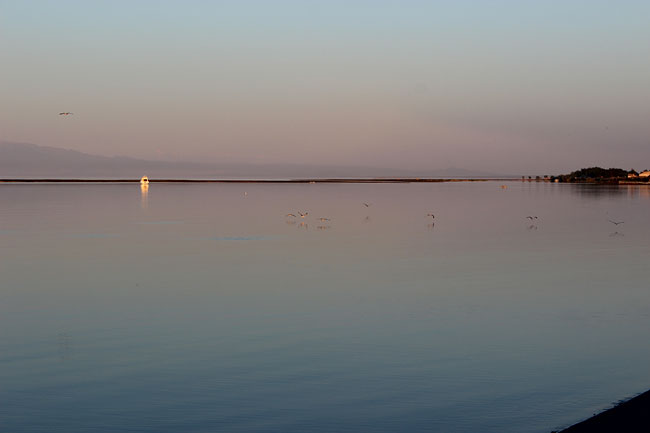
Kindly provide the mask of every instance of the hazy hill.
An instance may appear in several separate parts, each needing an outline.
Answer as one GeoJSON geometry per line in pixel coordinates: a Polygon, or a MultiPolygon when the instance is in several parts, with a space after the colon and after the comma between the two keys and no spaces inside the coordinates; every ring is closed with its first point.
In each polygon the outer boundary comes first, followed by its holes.
{"type": "Polygon", "coordinates": [[[0,142],[0,178],[138,178],[145,174],[154,179],[159,178],[272,178],[367,177],[503,177],[499,175],[455,168],[425,171],[370,167],[301,165],[297,164],[220,164],[185,162],[175,162],[144,160],[126,157],[107,157],[88,154],[76,151],[24,143],[0,142]]]}

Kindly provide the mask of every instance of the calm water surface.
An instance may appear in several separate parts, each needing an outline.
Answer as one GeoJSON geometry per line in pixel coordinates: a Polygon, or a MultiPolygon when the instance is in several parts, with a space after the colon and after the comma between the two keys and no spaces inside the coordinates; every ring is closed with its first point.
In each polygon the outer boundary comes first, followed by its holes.
{"type": "Polygon", "coordinates": [[[546,432],[585,418],[617,401],[650,388],[650,349],[646,337],[650,327],[649,248],[650,189],[511,182],[506,190],[489,183],[296,185],[252,184],[153,184],[144,193],[137,184],[0,185],[0,430],[10,432],[422,432],[546,432]],[[309,211],[307,218],[285,218],[285,214],[309,211]],[[435,213],[435,226],[425,215],[435,213]],[[608,219],[626,222],[615,227],[608,219]]]}

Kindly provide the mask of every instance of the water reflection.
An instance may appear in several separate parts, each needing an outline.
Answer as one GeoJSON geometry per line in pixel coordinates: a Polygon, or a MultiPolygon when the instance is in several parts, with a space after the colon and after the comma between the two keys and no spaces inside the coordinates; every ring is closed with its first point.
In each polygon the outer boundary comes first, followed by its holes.
{"type": "Polygon", "coordinates": [[[641,198],[641,197],[645,199],[650,198],[650,185],[646,184],[640,185],[629,185],[621,186],[621,188],[625,187],[627,193],[630,198],[641,198]]]}
{"type": "Polygon", "coordinates": [[[255,185],[233,185],[197,184],[155,184],[155,199],[140,207],[132,185],[4,185],[0,190],[0,223],[18,235],[3,236],[0,245],[0,330],[0,402],[4,430],[63,432],[90,430],[101,422],[115,431],[197,432],[202,431],[348,431],[417,431],[527,433],[546,431],[590,415],[590,409],[640,391],[649,379],[650,348],[644,344],[650,324],[650,293],[646,290],[650,200],[631,200],[625,194],[589,195],[591,202],[577,201],[573,185],[512,184],[505,194],[496,183],[451,184],[313,185],[255,185]],[[86,234],[116,233],[109,242],[84,241],[86,234]],[[306,217],[283,217],[297,205],[313,211],[306,217]],[[435,204],[437,226],[421,204],[435,204]],[[626,236],[607,220],[625,221],[626,236]],[[375,205],[367,209],[361,203],[370,197],[375,205]],[[541,211],[540,219],[524,219],[541,211]]]}
{"type": "Polygon", "coordinates": [[[148,206],[148,198],[149,182],[142,182],[140,183],[141,195],[141,205],[142,209],[146,209],[148,206]]]}
{"type": "Polygon", "coordinates": [[[614,197],[628,194],[628,188],[616,185],[607,185],[585,184],[570,184],[569,189],[571,193],[587,198],[591,198],[595,199],[605,197],[614,197]]]}
{"type": "Polygon", "coordinates": [[[650,185],[645,185],[647,186],[641,186],[637,187],[639,196],[644,198],[645,199],[650,199],[650,185]]]}
{"type": "Polygon", "coordinates": [[[57,336],[57,345],[59,357],[60,360],[66,360],[71,356],[72,352],[72,343],[70,335],[66,332],[60,332],[57,336]]]}

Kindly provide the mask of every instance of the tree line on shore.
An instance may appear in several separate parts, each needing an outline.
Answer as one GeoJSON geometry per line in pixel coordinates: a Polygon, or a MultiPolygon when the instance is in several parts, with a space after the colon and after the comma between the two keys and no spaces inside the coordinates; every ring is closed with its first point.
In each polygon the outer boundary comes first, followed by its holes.
{"type": "Polygon", "coordinates": [[[550,177],[550,181],[567,182],[594,182],[617,183],[622,180],[647,183],[650,179],[650,176],[645,175],[649,170],[642,171],[640,177],[638,172],[633,169],[629,170],[618,168],[589,167],[591,168],[583,168],[572,172],[568,174],[564,174],[550,177]]]}

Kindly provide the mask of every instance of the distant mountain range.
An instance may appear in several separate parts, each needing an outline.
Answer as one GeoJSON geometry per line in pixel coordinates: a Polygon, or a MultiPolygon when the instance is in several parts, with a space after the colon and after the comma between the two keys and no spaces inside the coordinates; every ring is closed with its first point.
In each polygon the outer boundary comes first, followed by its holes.
{"type": "Polygon", "coordinates": [[[489,177],[513,177],[457,168],[450,168],[439,170],[416,170],[355,166],[338,166],[287,164],[226,164],[145,160],[126,157],[108,157],[89,154],[77,151],[25,143],[0,142],[0,178],[80,178],[99,179],[138,178],[145,174],[151,178],[184,179],[235,179],[239,178],[262,179],[313,178],[433,177],[444,178],[489,177]]]}

